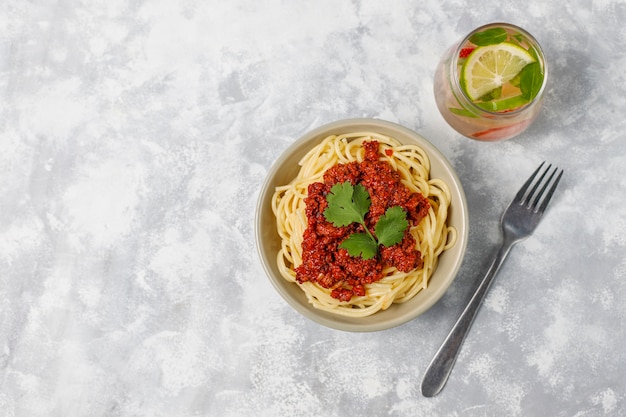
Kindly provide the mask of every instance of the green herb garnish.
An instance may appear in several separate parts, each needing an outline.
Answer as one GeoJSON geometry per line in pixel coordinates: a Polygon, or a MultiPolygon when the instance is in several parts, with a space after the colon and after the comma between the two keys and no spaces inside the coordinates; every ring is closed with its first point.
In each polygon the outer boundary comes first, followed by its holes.
{"type": "Polygon", "coordinates": [[[495,100],[500,98],[502,94],[502,86],[499,86],[483,96],[478,99],[481,101],[490,101],[495,100]]]}
{"type": "Polygon", "coordinates": [[[327,221],[331,222],[336,227],[344,227],[356,222],[362,225],[366,233],[353,233],[338,246],[346,249],[351,256],[360,256],[364,259],[370,259],[376,256],[380,244],[386,247],[394,245],[402,241],[405,232],[409,225],[406,215],[406,211],[399,206],[394,206],[387,209],[384,215],[380,217],[375,227],[375,232],[378,239],[371,233],[365,223],[365,216],[368,212],[371,204],[370,196],[365,187],[360,184],[354,186],[348,182],[334,184],[327,196],[328,206],[323,213],[327,221]]]}
{"type": "Polygon", "coordinates": [[[386,247],[392,246],[402,241],[405,231],[409,225],[409,224],[406,218],[406,212],[401,206],[392,206],[386,210],[385,214],[380,218],[376,224],[375,229],[376,236],[378,237],[378,243],[386,247]]]}
{"type": "Polygon", "coordinates": [[[329,206],[324,210],[324,217],[337,227],[343,227],[355,222],[364,225],[364,217],[367,213],[371,204],[370,196],[365,187],[359,184],[355,186],[348,182],[334,184],[326,198],[329,206]]]}
{"type": "Polygon", "coordinates": [[[351,256],[355,257],[359,256],[367,260],[376,256],[378,249],[378,245],[376,241],[370,234],[362,233],[353,233],[338,246],[341,248],[346,249],[351,256]]]}
{"type": "Polygon", "coordinates": [[[470,37],[470,42],[478,46],[484,46],[498,44],[504,42],[507,38],[507,33],[505,29],[501,28],[491,28],[484,31],[478,32],[470,37]]]}
{"type": "Polygon", "coordinates": [[[451,107],[447,109],[452,113],[458,115],[458,116],[475,118],[480,117],[474,113],[466,109],[456,108],[451,107]]]}
{"type": "Polygon", "coordinates": [[[525,66],[520,73],[520,83],[519,87],[523,97],[530,101],[535,98],[541,89],[544,79],[540,63],[538,62],[534,62],[525,66]]]}

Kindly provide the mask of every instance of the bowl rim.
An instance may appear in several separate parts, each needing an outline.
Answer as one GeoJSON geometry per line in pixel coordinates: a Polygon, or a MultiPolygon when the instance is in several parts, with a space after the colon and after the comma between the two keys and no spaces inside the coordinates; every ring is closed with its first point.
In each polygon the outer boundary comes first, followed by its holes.
{"type": "MultiPolygon", "coordinates": [[[[456,277],[465,256],[468,240],[469,218],[467,200],[460,180],[447,158],[428,140],[416,132],[397,123],[373,118],[349,118],[327,123],[304,133],[286,148],[272,164],[266,175],[259,193],[255,213],[255,240],[258,255],[264,270],[273,287],[290,306],[308,319],[330,328],[353,332],[367,332],[385,330],[401,325],[412,320],[429,309],[442,297],[456,277]],[[276,254],[270,258],[263,249],[264,240],[263,217],[264,210],[268,201],[274,193],[274,180],[281,166],[290,158],[292,153],[308,144],[305,149],[309,149],[328,135],[357,130],[362,131],[373,131],[394,137],[405,144],[407,139],[419,145],[425,150],[430,160],[432,173],[433,159],[451,180],[447,181],[454,203],[450,208],[455,210],[459,225],[455,225],[457,229],[457,242],[453,247],[443,253],[442,257],[449,251],[454,250],[453,264],[451,265],[448,279],[442,285],[429,287],[417,294],[415,298],[430,289],[429,297],[415,308],[407,308],[405,312],[394,316],[388,313],[389,318],[370,322],[369,318],[389,312],[394,304],[389,309],[361,318],[348,318],[316,309],[305,299],[304,305],[301,297],[288,290],[286,286],[298,285],[286,281],[282,276],[276,276],[270,265],[271,261],[276,263],[276,254]]],[[[297,288],[303,297],[304,292],[297,288]]],[[[275,225],[275,216],[271,214],[275,225]]],[[[431,279],[437,274],[436,269],[431,279]]],[[[410,304],[410,300],[402,304],[410,304]]]]}

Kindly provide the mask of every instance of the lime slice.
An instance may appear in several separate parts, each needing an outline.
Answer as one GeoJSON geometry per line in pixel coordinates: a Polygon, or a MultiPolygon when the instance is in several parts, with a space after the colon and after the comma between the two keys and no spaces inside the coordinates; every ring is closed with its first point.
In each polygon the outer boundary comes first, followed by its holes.
{"type": "Polygon", "coordinates": [[[510,43],[505,42],[500,44],[477,47],[468,57],[461,70],[461,84],[470,99],[476,100],[513,79],[528,63],[535,62],[535,59],[528,51],[521,47],[510,43]]]}

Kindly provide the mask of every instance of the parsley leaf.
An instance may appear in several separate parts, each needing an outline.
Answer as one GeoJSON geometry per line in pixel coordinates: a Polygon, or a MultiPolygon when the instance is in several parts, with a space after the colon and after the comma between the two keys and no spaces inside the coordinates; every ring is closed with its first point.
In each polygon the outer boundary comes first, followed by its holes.
{"type": "Polygon", "coordinates": [[[394,206],[387,209],[384,215],[380,217],[375,227],[375,233],[378,238],[378,242],[386,247],[392,246],[401,242],[404,236],[404,233],[409,224],[406,218],[406,211],[399,206],[394,206]]]}
{"type": "Polygon", "coordinates": [[[365,216],[368,212],[371,204],[370,196],[365,187],[360,184],[354,186],[348,182],[334,184],[326,198],[328,205],[323,214],[326,219],[336,227],[343,227],[355,223],[361,224],[366,233],[353,233],[338,246],[347,250],[352,257],[360,256],[364,259],[370,259],[376,256],[379,244],[388,247],[394,245],[402,241],[405,231],[409,226],[405,210],[398,206],[394,206],[387,209],[384,215],[380,217],[375,227],[375,232],[379,239],[375,239],[365,223],[365,216]]]}
{"type": "Polygon", "coordinates": [[[360,256],[364,259],[370,259],[376,256],[378,248],[378,245],[375,240],[372,240],[371,236],[365,233],[353,233],[338,246],[341,248],[346,249],[351,256],[355,257],[360,256]]]}
{"type": "Polygon", "coordinates": [[[334,184],[327,197],[328,206],[323,213],[326,219],[336,227],[346,226],[355,222],[363,224],[365,215],[369,210],[371,203],[369,194],[363,185],[358,184],[355,186],[348,182],[334,184]]]}

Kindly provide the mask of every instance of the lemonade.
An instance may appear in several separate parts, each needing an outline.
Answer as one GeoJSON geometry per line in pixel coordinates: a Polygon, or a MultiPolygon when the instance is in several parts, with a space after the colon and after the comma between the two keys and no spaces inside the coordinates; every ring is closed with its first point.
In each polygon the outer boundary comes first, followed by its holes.
{"type": "Polygon", "coordinates": [[[526,129],[536,117],[541,105],[547,77],[547,69],[542,49],[535,39],[524,30],[510,24],[494,23],[476,29],[460,42],[449,49],[440,62],[435,75],[434,86],[436,103],[445,120],[458,132],[470,138],[486,141],[494,141],[507,139],[517,135],[526,129]]]}

